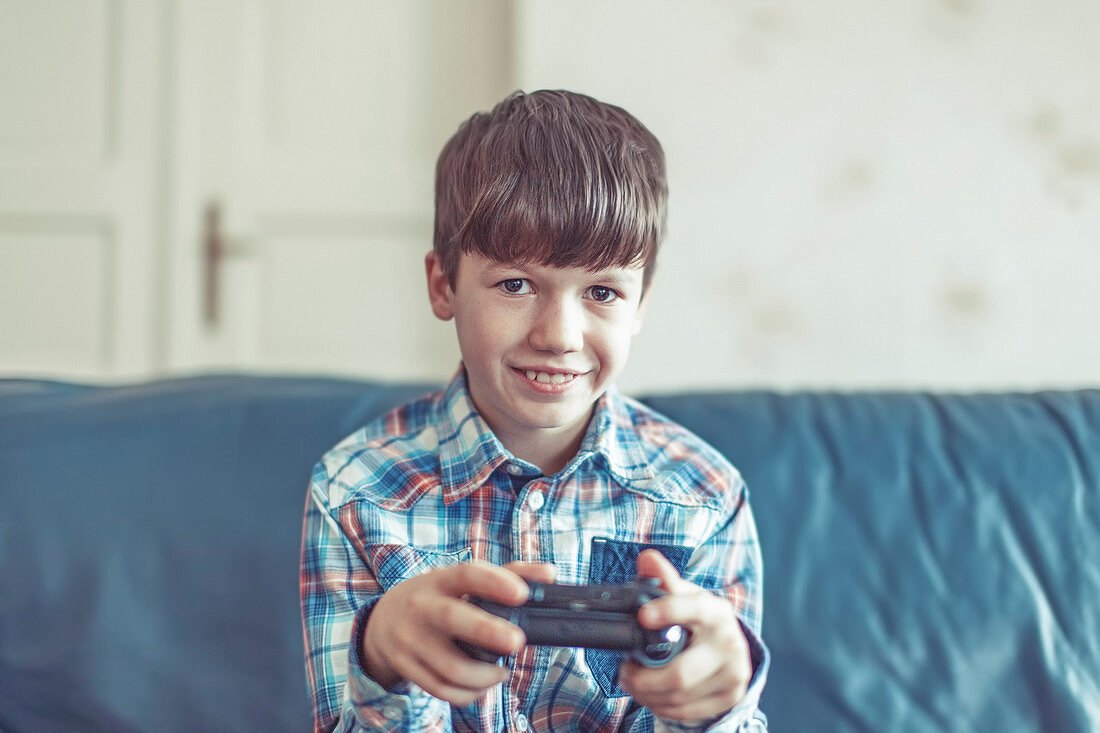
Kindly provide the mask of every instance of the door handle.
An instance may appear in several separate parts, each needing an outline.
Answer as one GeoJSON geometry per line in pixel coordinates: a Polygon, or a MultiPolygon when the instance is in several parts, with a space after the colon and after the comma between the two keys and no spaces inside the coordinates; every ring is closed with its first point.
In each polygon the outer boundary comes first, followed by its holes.
{"type": "Polygon", "coordinates": [[[204,213],[203,236],[201,245],[203,265],[203,319],[207,329],[216,329],[221,321],[224,283],[223,266],[225,258],[240,256],[249,252],[248,239],[240,237],[227,237],[224,232],[222,207],[219,201],[213,200],[206,207],[204,213]]]}
{"type": "Polygon", "coordinates": [[[202,248],[203,256],[204,322],[208,328],[216,328],[219,320],[220,302],[220,262],[226,252],[221,230],[221,210],[219,202],[213,201],[207,205],[204,215],[204,231],[202,248]]]}

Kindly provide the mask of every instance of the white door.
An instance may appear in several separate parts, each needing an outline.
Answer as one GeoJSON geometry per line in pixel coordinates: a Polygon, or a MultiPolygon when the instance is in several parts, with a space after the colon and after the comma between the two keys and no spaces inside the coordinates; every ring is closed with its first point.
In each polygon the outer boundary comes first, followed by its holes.
{"type": "Polygon", "coordinates": [[[434,321],[426,302],[422,258],[431,245],[433,162],[442,143],[470,112],[491,105],[511,89],[512,6],[508,0],[390,2],[382,0],[3,0],[0,4],[0,373],[96,379],[139,378],[172,372],[219,369],[344,373],[358,376],[441,379],[453,371],[458,359],[451,326],[434,321]]]}
{"type": "Polygon", "coordinates": [[[149,374],[163,357],[163,307],[158,295],[164,279],[158,212],[163,176],[160,130],[163,17],[160,3],[119,0],[4,0],[0,5],[0,373],[85,378],[127,378],[149,374]]]}
{"type": "Polygon", "coordinates": [[[450,325],[436,323],[427,307],[422,258],[431,246],[434,161],[441,144],[468,114],[493,103],[509,91],[511,72],[508,50],[511,20],[506,2],[277,2],[209,0],[180,3],[177,8],[172,159],[170,368],[176,370],[236,368],[271,371],[308,371],[416,379],[446,378],[458,362],[450,325]]]}

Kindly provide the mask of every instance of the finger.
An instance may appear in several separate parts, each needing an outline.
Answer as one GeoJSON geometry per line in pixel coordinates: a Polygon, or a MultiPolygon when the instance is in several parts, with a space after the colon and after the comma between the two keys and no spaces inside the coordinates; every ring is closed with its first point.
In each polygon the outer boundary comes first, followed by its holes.
{"type": "Polygon", "coordinates": [[[523,603],[528,594],[528,587],[522,578],[511,570],[485,562],[474,562],[457,565],[431,572],[438,573],[437,581],[442,592],[453,597],[468,595],[512,605],[523,603]]]}
{"type": "Polygon", "coordinates": [[[496,664],[475,660],[452,643],[447,643],[442,645],[425,645],[415,652],[410,652],[409,657],[413,659],[424,669],[430,672],[437,682],[458,689],[480,692],[504,681],[509,675],[508,670],[496,664]]]}
{"type": "Polygon", "coordinates": [[[675,624],[691,629],[696,633],[703,631],[715,631],[721,629],[732,629],[736,624],[736,616],[735,609],[729,601],[692,585],[692,592],[664,596],[646,603],[639,612],[639,621],[645,628],[661,628],[675,624]]]}
{"type": "Polygon", "coordinates": [[[680,705],[645,705],[655,716],[668,720],[673,720],[686,723],[707,721],[723,716],[733,708],[740,699],[731,701],[729,693],[720,692],[715,694],[693,700],[680,705]]]}
{"type": "MultiPolygon", "coordinates": [[[[458,705],[467,705],[477,700],[489,688],[507,679],[507,671],[492,665],[473,663],[477,667],[489,667],[492,674],[487,680],[483,678],[477,681],[485,684],[474,683],[474,678],[442,674],[434,665],[438,663],[438,657],[427,661],[423,655],[410,655],[402,659],[402,677],[415,684],[433,697],[458,705]]],[[[460,669],[461,664],[454,669],[460,669]]]]}
{"type": "Polygon", "coordinates": [[[692,687],[670,693],[652,695],[650,700],[643,705],[662,717],[681,721],[700,720],[720,716],[737,704],[744,696],[747,690],[748,680],[740,680],[727,668],[721,668],[713,674],[692,687]]]}
{"type": "Polygon", "coordinates": [[[554,583],[556,576],[556,566],[551,563],[531,563],[517,562],[508,563],[504,568],[513,572],[526,580],[544,583],[554,583]]]}
{"type": "Polygon", "coordinates": [[[629,659],[620,668],[620,680],[635,695],[644,696],[646,700],[670,701],[678,700],[683,691],[693,691],[716,673],[720,661],[705,647],[686,649],[670,663],[664,666],[655,668],[645,667],[629,659]]]}
{"type": "Polygon", "coordinates": [[[624,666],[620,674],[620,685],[629,693],[636,703],[663,717],[678,720],[697,720],[715,717],[729,710],[742,698],[747,688],[747,682],[741,683],[725,668],[713,669],[699,680],[694,672],[698,667],[692,663],[671,677],[651,676],[646,668],[624,666]]]}
{"type": "Polygon", "coordinates": [[[402,660],[418,660],[419,667],[429,670],[438,681],[457,687],[481,690],[500,682],[503,670],[496,665],[475,660],[455,645],[454,640],[458,638],[473,637],[470,642],[483,647],[499,646],[502,639],[519,649],[524,637],[519,629],[462,601],[449,600],[442,604],[435,620],[402,627],[392,639],[397,651],[395,662],[402,660]],[[476,633],[466,633],[466,628],[473,628],[476,633]]]}
{"type": "Polygon", "coordinates": [[[519,627],[466,601],[448,598],[448,602],[441,603],[435,615],[437,629],[445,639],[459,639],[480,647],[503,655],[515,653],[522,648],[526,641],[525,635],[519,627]]]}
{"type": "Polygon", "coordinates": [[[725,701],[729,708],[742,697],[747,689],[752,673],[751,663],[746,656],[726,657],[707,645],[688,648],[669,665],[659,668],[645,668],[633,662],[626,662],[620,669],[620,683],[643,706],[683,706],[696,699],[712,697],[725,701]]]}

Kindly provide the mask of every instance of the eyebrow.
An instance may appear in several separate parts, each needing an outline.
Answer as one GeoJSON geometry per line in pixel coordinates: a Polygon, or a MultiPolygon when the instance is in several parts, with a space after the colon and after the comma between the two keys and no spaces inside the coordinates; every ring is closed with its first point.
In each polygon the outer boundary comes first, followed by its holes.
{"type": "MultiPolygon", "coordinates": [[[[623,274],[624,269],[628,268],[613,267],[594,271],[585,270],[592,280],[604,282],[620,288],[634,283],[640,284],[642,280],[641,275],[636,281],[623,274]]],[[[536,275],[535,270],[542,267],[554,267],[536,263],[516,262],[495,262],[487,268],[486,272],[493,276],[517,273],[526,276],[536,275]]],[[[641,267],[637,271],[641,274],[641,267]]]]}
{"type": "Polygon", "coordinates": [[[631,279],[630,277],[626,276],[620,268],[615,269],[596,271],[591,274],[598,279],[605,279],[620,282],[625,282],[631,279]]]}
{"type": "Polygon", "coordinates": [[[634,284],[641,284],[642,278],[640,274],[638,278],[630,278],[623,274],[622,268],[614,268],[612,269],[596,271],[591,273],[593,279],[621,287],[634,284]]]}

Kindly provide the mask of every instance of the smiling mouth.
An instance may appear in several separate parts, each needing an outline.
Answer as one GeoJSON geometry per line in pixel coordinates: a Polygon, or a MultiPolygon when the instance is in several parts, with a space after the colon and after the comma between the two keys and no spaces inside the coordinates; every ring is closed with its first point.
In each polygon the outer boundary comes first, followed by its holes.
{"type": "Polygon", "coordinates": [[[538,382],[544,384],[559,385],[568,383],[574,380],[579,375],[575,373],[563,373],[557,372],[553,373],[542,371],[516,369],[521,373],[529,380],[538,382]]]}

